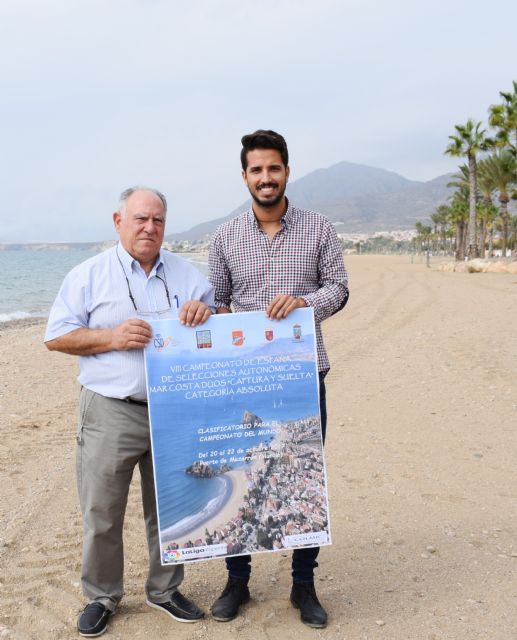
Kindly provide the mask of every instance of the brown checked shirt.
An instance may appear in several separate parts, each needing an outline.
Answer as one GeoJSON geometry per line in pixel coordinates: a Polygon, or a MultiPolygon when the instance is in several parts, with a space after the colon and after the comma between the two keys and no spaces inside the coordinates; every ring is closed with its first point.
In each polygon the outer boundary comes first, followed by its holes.
{"type": "Polygon", "coordinates": [[[287,211],[281,220],[282,228],[271,240],[260,228],[251,209],[217,228],[211,243],[209,254],[209,278],[215,289],[215,306],[231,308],[236,312],[264,311],[276,295],[285,294],[303,298],[307,305],[314,309],[319,371],[327,371],[330,366],[321,331],[321,322],[344,307],[348,296],[348,277],[344,265],[341,247],[334,228],[326,217],[318,213],[297,208],[288,203],[287,211]]]}

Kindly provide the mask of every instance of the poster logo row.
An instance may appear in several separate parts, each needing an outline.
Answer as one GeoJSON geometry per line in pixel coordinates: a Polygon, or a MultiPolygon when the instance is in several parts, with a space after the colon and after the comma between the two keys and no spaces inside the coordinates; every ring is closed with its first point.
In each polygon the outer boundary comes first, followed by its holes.
{"type": "MultiPolygon", "coordinates": [[[[212,348],[212,339],[210,330],[200,330],[196,332],[197,349],[212,348]]],[[[173,343],[172,338],[170,337],[165,338],[158,334],[154,337],[154,347],[156,351],[161,351],[173,343]]],[[[231,343],[234,346],[243,346],[245,341],[244,331],[241,329],[232,330],[231,343]]],[[[299,323],[292,326],[292,338],[294,342],[303,342],[301,326],[299,323]]],[[[273,329],[269,328],[264,331],[266,341],[271,342],[274,338],[274,333],[273,329]]]]}

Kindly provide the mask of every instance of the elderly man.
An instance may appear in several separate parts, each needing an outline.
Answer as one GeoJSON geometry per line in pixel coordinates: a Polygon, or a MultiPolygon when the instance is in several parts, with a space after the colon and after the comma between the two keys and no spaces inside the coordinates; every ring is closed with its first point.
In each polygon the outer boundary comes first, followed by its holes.
{"type": "MultiPolygon", "coordinates": [[[[330,367],[321,332],[321,322],[344,307],[348,298],[347,274],[344,267],[341,248],[333,226],[328,219],[317,213],[300,209],[288,202],[285,193],[289,172],[287,145],[283,137],[274,131],[259,130],[242,138],[241,162],[243,179],[253,199],[252,206],[248,211],[220,226],[213,237],[209,255],[210,279],[215,288],[215,301],[219,313],[230,312],[230,307],[237,312],[264,310],[270,319],[284,319],[295,309],[309,306],[314,309],[320,384],[320,405],[322,434],[325,439],[326,413],[324,378],[330,367]]],[[[291,603],[300,610],[302,622],[312,627],[321,628],[327,625],[327,615],[317,597],[314,585],[314,570],[319,548],[304,548],[293,551],[291,603]]],[[[251,570],[251,555],[227,557],[228,580],[225,589],[212,606],[212,614],[217,621],[228,621],[236,616],[240,606],[249,599],[248,583],[251,570]]]]}
{"type": "Polygon", "coordinates": [[[77,438],[77,483],[83,519],[83,547],[82,586],[89,603],[78,619],[78,631],[84,637],[100,636],[106,629],[108,621],[123,595],[123,523],[129,487],[135,465],[139,465],[143,506],[149,552],[149,571],[146,586],[147,604],[182,622],[195,622],[203,617],[203,612],[177,590],[183,577],[183,566],[165,567],[161,566],[146,393],[143,349],[152,337],[151,327],[144,318],[166,314],[178,315],[181,322],[189,327],[201,324],[210,316],[214,298],[213,289],[203,275],[186,261],[162,249],[167,207],[165,197],[155,189],[136,187],[122,192],[119,208],[112,218],[120,240],[116,246],[78,265],[66,276],[50,313],[45,339],[47,349],[80,356],[80,408],[77,438]]]}

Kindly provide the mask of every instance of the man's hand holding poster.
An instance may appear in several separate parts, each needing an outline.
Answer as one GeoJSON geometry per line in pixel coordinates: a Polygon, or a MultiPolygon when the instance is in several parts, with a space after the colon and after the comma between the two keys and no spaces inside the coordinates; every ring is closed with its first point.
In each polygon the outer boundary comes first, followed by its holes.
{"type": "Polygon", "coordinates": [[[150,321],[154,336],[146,350],[146,371],[162,557],[162,565],[196,560],[292,548],[330,544],[329,516],[320,422],[313,309],[298,309],[281,322],[272,322],[261,313],[224,314],[213,316],[201,327],[187,328],[174,319],[150,321]]]}

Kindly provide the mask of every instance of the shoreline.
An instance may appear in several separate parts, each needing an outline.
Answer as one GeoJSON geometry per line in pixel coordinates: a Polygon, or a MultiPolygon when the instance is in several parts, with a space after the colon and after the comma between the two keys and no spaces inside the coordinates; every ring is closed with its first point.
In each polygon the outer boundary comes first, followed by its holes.
{"type": "Polygon", "coordinates": [[[212,497],[202,510],[186,517],[160,531],[160,536],[174,540],[183,537],[199,528],[213,517],[220,513],[232,495],[233,489],[233,483],[226,473],[212,478],[198,478],[198,481],[203,482],[213,480],[223,484],[222,489],[213,499],[212,497]]]}
{"type": "Polygon", "coordinates": [[[7,330],[22,329],[38,325],[46,325],[49,316],[31,316],[27,317],[2,321],[0,319],[0,332],[7,330]]]}
{"type": "Polygon", "coordinates": [[[219,510],[200,522],[195,528],[180,536],[172,537],[166,535],[166,530],[160,535],[164,537],[161,542],[162,549],[173,542],[181,545],[190,540],[194,540],[198,538],[204,538],[205,530],[213,531],[218,528],[227,524],[231,519],[237,515],[238,509],[242,504],[243,500],[243,496],[247,493],[248,485],[246,475],[246,469],[238,470],[234,469],[225,474],[226,480],[229,480],[231,484],[231,490],[227,492],[227,497],[221,506],[219,510]]]}

